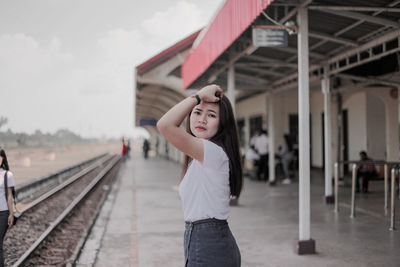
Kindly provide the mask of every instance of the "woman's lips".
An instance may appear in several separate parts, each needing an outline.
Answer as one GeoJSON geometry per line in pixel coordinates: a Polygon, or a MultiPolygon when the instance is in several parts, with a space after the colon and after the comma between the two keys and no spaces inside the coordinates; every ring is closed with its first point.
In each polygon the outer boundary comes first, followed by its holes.
{"type": "Polygon", "coordinates": [[[201,131],[205,131],[206,129],[206,128],[199,126],[194,128],[198,129],[197,130],[201,131]]]}

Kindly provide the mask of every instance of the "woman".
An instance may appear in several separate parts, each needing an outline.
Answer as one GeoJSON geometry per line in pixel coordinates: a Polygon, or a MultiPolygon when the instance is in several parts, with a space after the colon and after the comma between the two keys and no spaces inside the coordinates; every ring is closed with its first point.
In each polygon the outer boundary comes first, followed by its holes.
{"type": "Polygon", "coordinates": [[[12,226],[14,218],[13,213],[12,187],[14,186],[14,181],[13,174],[9,170],[8,162],[7,159],[6,154],[4,150],[0,148],[0,208],[0,266],[4,266],[3,246],[3,242],[5,234],[8,228],[12,226]],[[6,199],[4,180],[5,175],[7,175],[7,184],[8,198],[6,199]]]}
{"type": "Polygon", "coordinates": [[[179,193],[182,200],[185,223],[184,245],[185,259],[185,266],[230,266],[235,267],[241,265],[241,258],[239,249],[226,221],[229,216],[229,203],[231,197],[239,197],[242,186],[242,172],[238,138],[235,120],[229,100],[224,96],[221,88],[216,85],[210,85],[203,88],[196,94],[183,100],[168,111],[157,123],[157,127],[166,139],[186,155],[183,167],[183,177],[179,187],[179,193]],[[187,115],[186,131],[179,127],[187,115]]]}

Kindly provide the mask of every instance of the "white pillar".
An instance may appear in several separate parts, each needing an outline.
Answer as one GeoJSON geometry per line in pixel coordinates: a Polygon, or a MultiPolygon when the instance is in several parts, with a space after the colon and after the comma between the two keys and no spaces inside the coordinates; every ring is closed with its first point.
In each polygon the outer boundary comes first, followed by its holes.
{"type": "Polygon", "coordinates": [[[233,113],[235,114],[235,76],[234,65],[230,65],[232,66],[229,66],[227,76],[227,93],[226,95],[230,101],[233,109],[233,113]]]}
{"type": "Polygon", "coordinates": [[[274,97],[273,93],[269,93],[268,96],[268,136],[269,142],[268,142],[269,164],[269,181],[271,185],[275,183],[275,159],[274,154],[275,156],[275,138],[274,111],[274,97]]]}
{"type": "Polygon", "coordinates": [[[308,10],[305,8],[301,8],[298,12],[298,23],[299,27],[298,40],[298,72],[299,98],[299,147],[299,241],[296,248],[299,254],[304,254],[315,253],[315,243],[310,237],[310,135],[309,128],[310,124],[309,117],[309,63],[308,28],[308,10]]]}
{"type": "Polygon", "coordinates": [[[247,151],[249,149],[250,145],[249,146],[250,140],[250,126],[249,117],[245,117],[244,119],[245,123],[244,129],[245,139],[245,151],[247,151]]]}
{"type": "Polygon", "coordinates": [[[400,86],[398,86],[397,94],[398,106],[398,127],[399,145],[398,150],[399,152],[398,156],[399,154],[398,160],[400,160],[400,86]]]}
{"type": "Polygon", "coordinates": [[[322,89],[324,97],[324,137],[325,159],[325,199],[326,203],[333,203],[332,171],[332,149],[331,142],[332,144],[331,121],[331,101],[330,82],[329,77],[327,73],[329,68],[325,67],[324,70],[324,76],[322,80],[322,89]]]}

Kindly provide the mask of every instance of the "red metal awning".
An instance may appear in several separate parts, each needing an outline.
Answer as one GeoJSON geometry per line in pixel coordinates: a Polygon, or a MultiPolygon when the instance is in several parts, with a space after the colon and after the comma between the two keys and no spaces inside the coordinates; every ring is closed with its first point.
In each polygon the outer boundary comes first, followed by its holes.
{"type": "Polygon", "coordinates": [[[226,0],[223,6],[210,24],[203,31],[199,36],[200,40],[196,40],[197,46],[193,47],[191,52],[185,60],[182,66],[182,71],[183,85],[184,89],[190,86],[200,75],[204,73],[211,64],[238,38],[259,15],[273,0],[226,0]]]}
{"type": "Polygon", "coordinates": [[[192,34],[168,48],[141,64],[136,67],[138,74],[142,74],[159,65],[178,53],[187,49],[191,46],[196,38],[199,34],[201,30],[199,30],[192,34]]]}

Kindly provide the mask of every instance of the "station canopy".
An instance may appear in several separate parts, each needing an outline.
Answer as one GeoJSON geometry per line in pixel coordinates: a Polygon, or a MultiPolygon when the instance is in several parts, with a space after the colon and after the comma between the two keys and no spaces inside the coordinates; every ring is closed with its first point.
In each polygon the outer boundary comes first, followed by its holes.
{"type": "Polygon", "coordinates": [[[183,88],[198,88],[209,83],[215,83],[225,86],[227,82],[227,68],[234,63],[236,88],[240,91],[238,98],[245,98],[260,92],[271,90],[277,91],[297,88],[297,33],[289,30],[287,47],[257,47],[252,44],[252,29],[269,25],[296,25],[297,11],[303,7],[308,7],[309,41],[310,83],[319,86],[318,82],[325,71],[335,78],[334,86],[340,85],[342,80],[360,86],[374,85],[378,84],[396,87],[400,86],[400,79],[398,73],[398,53],[400,49],[400,1],[380,0],[363,1],[359,0],[348,0],[300,1],[290,0],[255,1],[227,0],[207,27],[199,34],[182,66],[183,88]]]}

